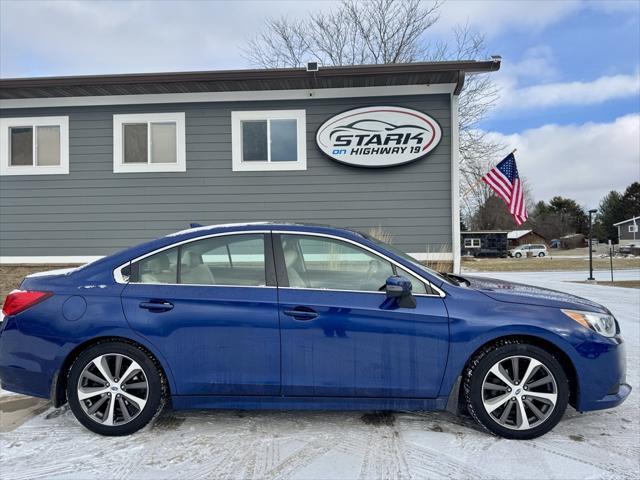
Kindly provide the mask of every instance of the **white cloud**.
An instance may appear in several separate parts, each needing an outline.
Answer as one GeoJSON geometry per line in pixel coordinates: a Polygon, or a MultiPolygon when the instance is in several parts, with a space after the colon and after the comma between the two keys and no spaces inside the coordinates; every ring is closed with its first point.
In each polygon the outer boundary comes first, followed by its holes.
{"type": "Polygon", "coordinates": [[[559,195],[576,199],[582,205],[589,208],[596,207],[603,196],[611,190],[624,190],[631,182],[640,181],[640,114],[632,114],[621,117],[610,123],[588,123],[580,125],[558,125],[552,124],[510,135],[490,132],[489,137],[519,150],[516,155],[520,174],[528,183],[536,200],[548,200],[555,195],[559,195]]]}
{"type": "Polygon", "coordinates": [[[519,109],[582,105],[593,105],[616,99],[640,96],[640,73],[635,74],[602,76],[592,81],[579,81],[561,82],[541,84],[523,87],[519,87],[517,78],[505,77],[499,80],[501,91],[501,100],[499,106],[504,109],[519,109]]]}
{"type": "Polygon", "coordinates": [[[537,31],[560,21],[569,14],[574,13],[584,7],[584,3],[578,0],[550,1],[528,0],[524,1],[502,0],[487,1],[469,0],[453,0],[446,3],[442,11],[440,19],[435,28],[441,31],[462,24],[467,24],[481,32],[485,32],[490,37],[510,29],[521,28],[537,31]]]}
{"type": "Polygon", "coordinates": [[[279,15],[300,16],[311,10],[330,7],[334,2],[311,1],[303,2],[273,1],[202,1],[186,0],[157,2],[143,1],[130,2],[118,1],[93,2],[71,1],[0,1],[0,73],[2,77],[189,70],[210,70],[247,67],[247,62],[241,55],[240,46],[251,36],[260,31],[266,17],[279,15]]]}
{"type": "MultiPolygon", "coordinates": [[[[287,1],[200,1],[196,0],[170,1],[103,1],[99,2],[77,1],[0,1],[0,77],[80,74],[234,68],[246,67],[247,63],[241,55],[240,46],[250,37],[261,30],[265,19],[272,16],[305,17],[314,10],[332,8],[339,0],[287,1]]],[[[606,13],[637,6],[636,1],[603,3],[574,0],[556,1],[505,1],[452,0],[442,6],[440,20],[429,33],[435,40],[450,36],[452,26],[466,23],[489,36],[512,30],[540,31],[583,9],[597,9],[606,13]]]]}

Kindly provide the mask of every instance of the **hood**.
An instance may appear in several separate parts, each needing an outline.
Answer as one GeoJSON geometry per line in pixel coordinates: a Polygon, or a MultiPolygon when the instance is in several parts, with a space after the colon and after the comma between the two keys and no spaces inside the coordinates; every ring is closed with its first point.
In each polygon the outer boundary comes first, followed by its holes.
{"type": "Polygon", "coordinates": [[[465,275],[464,278],[470,282],[469,287],[484,294],[492,299],[503,302],[514,303],[580,310],[584,310],[605,313],[610,313],[607,309],[601,305],[584,298],[554,290],[490,278],[469,276],[465,275]]]}

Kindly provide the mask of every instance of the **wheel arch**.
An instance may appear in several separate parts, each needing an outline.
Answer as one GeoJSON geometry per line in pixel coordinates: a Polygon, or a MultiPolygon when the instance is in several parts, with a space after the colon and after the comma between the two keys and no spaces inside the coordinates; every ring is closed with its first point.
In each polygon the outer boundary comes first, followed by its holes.
{"type": "Polygon", "coordinates": [[[471,353],[458,374],[458,379],[454,384],[449,395],[448,410],[455,410],[459,412],[463,410],[462,396],[461,392],[462,386],[461,378],[469,367],[470,363],[480,352],[487,348],[500,343],[528,344],[539,347],[551,354],[558,360],[567,376],[569,383],[569,402],[575,409],[579,396],[579,388],[577,371],[573,362],[569,356],[557,345],[551,341],[536,335],[526,334],[510,334],[493,338],[484,342],[471,353]]]}
{"type": "Polygon", "coordinates": [[[68,375],[71,367],[76,358],[85,350],[101,343],[114,342],[122,342],[136,347],[142,350],[145,354],[149,356],[159,369],[161,374],[166,381],[167,395],[169,398],[171,394],[172,383],[170,373],[160,360],[159,355],[156,355],[149,347],[138,341],[125,337],[113,335],[92,338],[82,342],[74,347],[66,356],[52,383],[50,396],[54,407],[58,408],[67,402],[67,389],[68,375]]]}

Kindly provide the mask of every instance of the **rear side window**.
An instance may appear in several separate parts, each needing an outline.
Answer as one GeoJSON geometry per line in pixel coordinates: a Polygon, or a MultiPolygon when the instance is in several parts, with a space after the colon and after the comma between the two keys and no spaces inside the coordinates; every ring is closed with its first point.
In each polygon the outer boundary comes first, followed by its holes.
{"type": "Polygon", "coordinates": [[[136,283],[157,284],[221,285],[228,286],[266,286],[265,273],[265,244],[263,234],[241,234],[208,238],[188,243],[155,254],[140,260],[131,266],[131,281],[136,283]]]}
{"type": "Polygon", "coordinates": [[[165,250],[140,260],[134,266],[132,275],[138,283],[165,284],[177,284],[178,247],[165,250]]]}
{"type": "Polygon", "coordinates": [[[189,243],[182,246],[181,253],[180,283],[187,284],[210,285],[250,286],[266,286],[265,275],[265,247],[263,234],[242,234],[209,238],[189,243]]]}

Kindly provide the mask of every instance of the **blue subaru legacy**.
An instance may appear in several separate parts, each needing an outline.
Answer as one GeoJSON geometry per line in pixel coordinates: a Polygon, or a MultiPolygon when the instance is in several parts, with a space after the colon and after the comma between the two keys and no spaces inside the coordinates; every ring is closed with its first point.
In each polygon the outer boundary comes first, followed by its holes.
{"type": "Polygon", "coordinates": [[[4,389],[51,400],[56,407],[67,402],[81,424],[102,435],[126,435],[141,429],[168,403],[175,409],[229,408],[252,409],[447,410],[471,415],[484,429],[507,438],[522,439],[538,437],[557,425],[569,403],[580,412],[620,405],[632,390],[625,382],[624,346],[616,320],[605,307],[581,298],[521,284],[436,273],[389,245],[356,231],[313,225],[263,223],[195,227],[132,248],[76,269],[30,275],[5,299],[0,337],[0,380],[4,389]]]}

